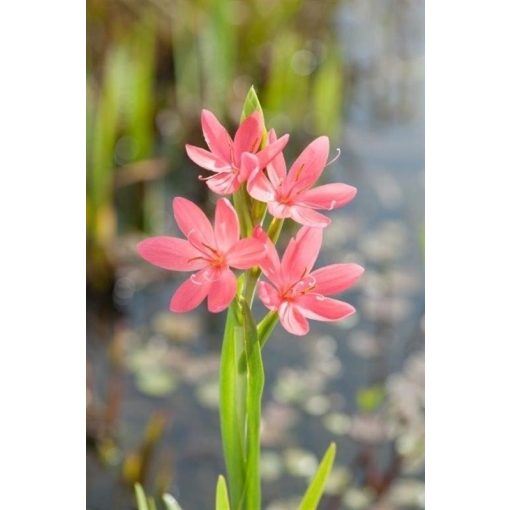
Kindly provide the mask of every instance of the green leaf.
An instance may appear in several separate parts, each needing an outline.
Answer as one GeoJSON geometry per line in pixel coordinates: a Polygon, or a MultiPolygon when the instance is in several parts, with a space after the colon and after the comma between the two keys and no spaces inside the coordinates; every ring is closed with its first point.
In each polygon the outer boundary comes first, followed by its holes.
{"type": "Polygon", "coordinates": [[[148,509],[151,510],[158,510],[157,507],[156,503],[153,497],[149,497],[147,501],[148,503],[148,509]]]}
{"type": "Polygon", "coordinates": [[[167,493],[162,496],[163,502],[165,506],[165,510],[182,510],[180,506],[173,496],[167,493]]]}
{"type": "Polygon", "coordinates": [[[264,384],[264,372],[259,341],[258,340],[257,328],[254,321],[247,301],[242,297],[240,301],[243,320],[243,331],[245,350],[247,360],[246,409],[247,420],[246,427],[246,495],[245,504],[247,510],[260,510],[261,501],[260,484],[260,429],[262,396],[264,384]]]}
{"type": "Polygon", "coordinates": [[[367,412],[371,412],[376,410],[382,403],[385,397],[385,388],[381,385],[375,385],[369,387],[358,390],[357,395],[357,402],[358,406],[362,411],[367,412]]]}
{"type": "Polygon", "coordinates": [[[263,115],[263,111],[259,100],[253,85],[252,85],[249,90],[245,99],[241,115],[241,122],[245,120],[248,116],[252,114],[253,112],[258,111],[263,115]]]}
{"type": "Polygon", "coordinates": [[[137,505],[137,509],[140,510],[149,510],[149,508],[146,496],[142,486],[138,483],[136,483],[135,486],[135,494],[137,505]]]}
{"type": "Polygon", "coordinates": [[[228,498],[228,494],[226,485],[224,477],[220,475],[217,482],[216,491],[216,510],[230,510],[230,506],[228,498]]]}
{"type": "Polygon", "coordinates": [[[256,92],[253,85],[249,89],[243,105],[240,121],[241,123],[251,114],[256,111],[260,112],[262,117],[263,129],[261,142],[260,147],[261,148],[265,147],[267,143],[267,139],[268,135],[267,130],[265,126],[264,113],[259,100],[256,92]]]}
{"type": "Polygon", "coordinates": [[[313,479],[306,492],[300,505],[298,510],[315,510],[319,503],[329,474],[334,462],[336,451],[336,447],[335,443],[331,443],[324,456],[313,479]]]}
{"type": "Polygon", "coordinates": [[[236,313],[237,301],[234,301],[229,308],[226,321],[222,349],[220,367],[220,400],[219,404],[222,439],[224,455],[227,471],[232,505],[234,509],[241,508],[245,475],[243,439],[244,435],[244,410],[240,407],[245,404],[239,398],[244,392],[243,377],[238,373],[237,364],[239,348],[236,336],[236,313]]]}

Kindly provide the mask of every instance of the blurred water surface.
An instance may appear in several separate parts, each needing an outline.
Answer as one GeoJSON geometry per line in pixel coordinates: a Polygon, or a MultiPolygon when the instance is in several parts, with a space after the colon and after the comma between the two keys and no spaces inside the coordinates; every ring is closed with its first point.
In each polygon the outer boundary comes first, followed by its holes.
{"type": "MultiPolygon", "coordinates": [[[[311,333],[304,338],[293,337],[278,327],[264,350],[266,373],[263,440],[264,509],[296,509],[295,498],[300,496],[330,440],[337,441],[339,452],[321,509],[423,509],[423,460],[424,436],[423,407],[424,293],[423,274],[424,68],[423,1],[414,0],[343,0],[333,20],[343,58],[345,101],[339,138],[330,140],[332,147],[341,146],[342,157],[326,169],[324,181],[343,181],[358,187],[357,199],[345,208],[332,212],[333,225],[325,231],[324,247],[317,265],[354,260],[368,269],[359,285],[341,297],[357,306],[357,316],[337,324],[312,322],[311,333]]],[[[185,316],[167,313],[168,300],[183,276],[153,269],[137,259],[133,251],[134,239],[128,235],[118,243],[125,254],[116,270],[114,297],[118,314],[112,315],[99,301],[90,302],[87,348],[88,377],[88,509],[97,510],[132,508],[130,481],[142,477],[148,491],[170,490],[185,510],[211,508],[217,475],[224,472],[217,412],[217,374],[224,315],[208,316],[202,308],[185,316]]],[[[164,190],[167,206],[174,195],[183,194],[189,184],[170,180],[164,190]]],[[[176,233],[166,208],[166,232],[176,233]]],[[[181,171],[194,176],[198,171],[190,165],[181,171]]],[[[304,131],[296,136],[301,140],[312,140],[304,131]]],[[[258,318],[264,312],[259,306],[255,313],[258,318]]]]}

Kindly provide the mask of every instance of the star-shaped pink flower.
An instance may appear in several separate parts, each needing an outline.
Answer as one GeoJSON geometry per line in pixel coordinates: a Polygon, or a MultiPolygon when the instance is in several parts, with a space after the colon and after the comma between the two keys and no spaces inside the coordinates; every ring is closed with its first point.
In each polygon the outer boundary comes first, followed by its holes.
{"type": "Polygon", "coordinates": [[[186,312],[196,308],[207,296],[208,300],[208,310],[213,313],[220,312],[228,307],[234,298],[236,291],[236,276],[230,268],[247,269],[258,265],[265,255],[265,246],[261,241],[253,237],[240,239],[239,221],[235,210],[227,199],[219,199],[216,204],[214,228],[199,207],[185,198],[178,197],[173,200],[174,217],[178,226],[187,239],[163,236],[149,238],[139,243],[137,248],[140,255],[151,264],[171,271],[197,271],[177,289],[170,302],[170,310],[174,312],[186,312]]]}
{"type": "Polygon", "coordinates": [[[364,272],[363,268],[356,264],[332,264],[313,271],[312,270],[318,256],[322,241],[322,228],[302,227],[290,242],[281,260],[279,258],[274,245],[260,228],[256,232],[256,236],[265,242],[267,255],[261,265],[262,272],[270,282],[263,281],[259,283],[259,297],[264,305],[270,310],[277,311],[282,325],[287,331],[295,335],[305,335],[309,330],[308,319],[323,321],[337,321],[352,315],[355,311],[354,307],[345,302],[327,297],[345,290],[352,286],[364,272]]]}
{"type": "Polygon", "coordinates": [[[186,144],[186,151],[191,160],[201,167],[216,174],[204,179],[211,190],[221,195],[226,195],[235,192],[242,183],[246,181],[252,172],[266,167],[275,156],[282,151],[288,141],[288,134],[278,139],[274,138],[265,148],[259,151],[264,128],[262,117],[259,112],[254,112],[241,123],[235,135],[233,141],[227,131],[220,123],[213,113],[207,110],[202,110],[201,121],[203,134],[210,151],[192,145],[186,144]]]}
{"type": "MultiPolygon", "coordinates": [[[[321,175],[326,165],[329,152],[329,139],[325,136],[321,136],[313,141],[307,146],[296,160],[287,174],[285,161],[282,153],[277,154],[267,167],[267,176],[263,171],[253,172],[249,177],[247,188],[250,195],[256,199],[268,203],[268,211],[277,218],[290,218],[303,225],[318,227],[324,227],[330,224],[331,220],[315,210],[320,209],[330,210],[344,206],[353,199],[357,192],[355,187],[341,183],[331,183],[312,188],[321,175]]],[[[269,134],[270,143],[276,139],[276,133],[272,129],[269,134]]]]}

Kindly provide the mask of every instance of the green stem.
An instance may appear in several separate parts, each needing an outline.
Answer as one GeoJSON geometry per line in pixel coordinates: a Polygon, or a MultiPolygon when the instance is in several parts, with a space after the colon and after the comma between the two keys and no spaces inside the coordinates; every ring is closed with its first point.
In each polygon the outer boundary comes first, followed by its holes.
{"type": "MultiPolygon", "coordinates": [[[[270,311],[261,321],[257,326],[257,332],[258,340],[260,347],[261,352],[263,347],[269,338],[274,328],[278,322],[279,317],[277,311],[270,311]]],[[[238,368],[239,373],[241,374],[245,373],[246,369],[246,359],[244,356],[240,358],[238,368]]]]}
{"type": "Polygon", "coordinates": [[[255,268],[249,270],[246,275],[246,280],[244,294],[246,300],[250,308],[252,307],[254,296],[255,291],[258,280],[261,274],[261,270],[259,268],[255,268]]]}
{"type": "Polygon", "coordinates": [[[242,184],[237,191],[233,194],[233,198],[234,206],[238,214],[242,236],[247,238],[251,233],[253,229],[253,222],[251,214],[251,198],[248,194],[246,189],[246,185],[242,184]]]}
{"type": "Polygon", "coordinates": [[[260,344],[260,348],[262,349],[269,338],[274,328],[278,322],[279,317],[277,311],[270,311],[262,320],[257,326],[258,339],[260,344]]]}
{"type": "Polygon", "coordinates": [[[276,243],[282,230],[283,225],[285,220],[283,219],[278,218],[274,217],[271,222],[268,228],[267,234],[268,236],[275,245],[276,243]]]}
{"type": "Polygon", "coordinates": [[[252,204],[251,217],[252,215],[254,225],[262,225],[266,216],[267,210],[267,204],[256,200],[252,198],[252,204]]]}

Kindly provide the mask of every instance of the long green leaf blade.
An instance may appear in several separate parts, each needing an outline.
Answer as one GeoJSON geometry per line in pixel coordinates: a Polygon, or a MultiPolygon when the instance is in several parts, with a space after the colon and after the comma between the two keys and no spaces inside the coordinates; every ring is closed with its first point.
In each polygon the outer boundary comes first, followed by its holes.
{"type": "Polygon", "coordinates": [[[243,450],[244,422],[240,419],[243,413],[239,411],[239,388],[242,383],[237,369],[238,349],[236,342],[236,321],[234,308],[238,304],[234,301],[228,310],[223,341],[220,366],[220,421],[224,454],[230,490],[232,506],[236,510],[241,507],[245,479],[243,450]]]}
{"type": "Polygon", "coordinates": [[[247,379],[246,406],[247,422],[246,477],[246,497],[245,502],[247,510],[260,510],[261,501],[260,484],[260,430],[262,395],[264,384],[264,372],[257,330],[247,300],[241,299],[243,323],[243,331],[247,364],[246,375],[247,379]]]}
{"type": "Polygon", "coordinates": [[[315,510],[319,504],[326,482],[334,461],[336,453],[336,447],[335,443],[331,443],[324,456],[313,479],[304,496],[298,510],[315,510]]]}
{"type": "Polygon", "coordinates": [[[228,498],[228,494],[226,485],[224,477],[220,475],[217,482],[216,491],[216,510],[230,510],[230,506],[228,498]]]}

